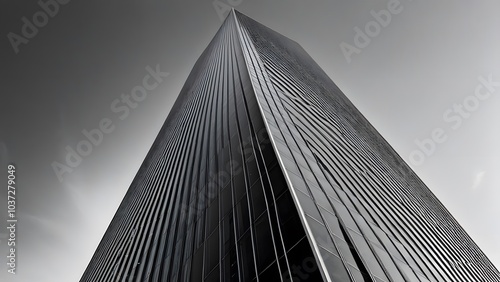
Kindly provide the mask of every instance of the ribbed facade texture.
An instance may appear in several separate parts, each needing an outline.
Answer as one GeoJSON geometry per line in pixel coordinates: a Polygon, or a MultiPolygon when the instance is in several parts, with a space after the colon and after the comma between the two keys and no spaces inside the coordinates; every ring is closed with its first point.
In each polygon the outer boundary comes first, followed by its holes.
{"type": "Polygon", "coordinates": [[[113,219],[80,281],[362,281],[367,282],[400,281],[500,281],[499,272],[426,186],[360,113],[304,50],[296,43],[233,10],[196,63],[166,121],[113,219]]]}

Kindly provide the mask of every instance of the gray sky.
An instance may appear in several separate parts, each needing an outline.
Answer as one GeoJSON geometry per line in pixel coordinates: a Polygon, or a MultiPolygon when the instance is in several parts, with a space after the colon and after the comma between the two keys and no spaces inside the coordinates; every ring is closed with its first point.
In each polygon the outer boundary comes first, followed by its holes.
{"type": "MultiPolygon", "coordinates": [[[[41,6],[35,1],[8,1],[3,3],[0,48],[1,52],[0,153],[0,177],[2,184],[0,199],[0,257],[7,257],[6,230],[7,164],[13,162],[17,168],[17,276],[9,275],[5,264],[0,265],[0,281],[59,282],[78,281],[168,113],[193,65],[221,24],[219,13],[211,1],[82,1],[72,0],[53,11],[44,24],[41,6]],[[51,166],[53,162],[65,163],[66,147],[75,148],[80,141],[87,140],[82,131],[96,129],[104,118],[109,118],[114,131],[104,134],[101,142],[93,147],[74,170],[63,175],[63,182],[59,181],[51,166]],[[159,83],[126,116],[124,111],[117,112],[116,107],[127,105],[120,98],[142,83],[149,67],[171,74],[159,83]],[[33,24],[33,15],[40,26],[37,32],[24,28],[30,38],[23,39],[23,17],[33,24]],[[9,39],[9,32],[17,34],[15,42],[18,54],[9,39]]],[[[476,88],[485,96],[489,89],[481,85],[479,77],[500,81],[500,39],[498,35],[500,2],[494,0],[464,1],[434,1],[400,0],[399,5],[394,0],[312,1],[286,0],[221,0],[214,3],[229,3],[242,12],[301,44],[431,189],[496,265],[500,266],[500,247],[496,240],[500,237],[499,173],[500,161],[500,87],[490,83],[492,94],[482,100],[473,98],[476,88]],[[411,162],[410,154],[419,148],[414,141],[431,138],[438,127],[446,138],[421,163],[411,162]],[[362,45],[355,45],[356,27],[364,30],[367,25],[372,36],[362,45]],[[377,31],[373,14],[388,15],[392,15],[377,31]],[[348,61],[341,48],[347,44],[357,48],[348,61]],[[457,111],[457,106],[465,102],[463,117],[457,111]],[[445,112],[450,120],[442,119],[445,112]]]]}

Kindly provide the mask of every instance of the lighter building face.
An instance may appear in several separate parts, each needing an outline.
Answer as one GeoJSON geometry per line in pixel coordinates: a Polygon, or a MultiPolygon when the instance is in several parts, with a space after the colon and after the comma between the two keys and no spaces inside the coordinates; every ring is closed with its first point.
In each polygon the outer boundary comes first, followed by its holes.
{"type": "Polygon", "coordinates": [[[298,44],[237,12],[232,12],[195,65],[174,106],[96,251],[81,281],[360,281],[370,282],[391,281],[500,281],[499,272],[426,186],[349,101],[338,88],[298,44]]]}

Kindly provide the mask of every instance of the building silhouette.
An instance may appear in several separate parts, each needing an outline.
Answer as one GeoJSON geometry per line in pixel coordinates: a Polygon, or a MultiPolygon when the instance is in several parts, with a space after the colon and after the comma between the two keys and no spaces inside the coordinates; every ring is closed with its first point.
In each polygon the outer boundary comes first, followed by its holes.
{"type": "Polygon", "coordinates": [[[500,281],[499,272],[434,195],[303,49],[298,44],[236,11],[232,11],[195,65],[157,138],[139,170],[80,281],[360,281],[371,282],[394,281],[500,281]]]}

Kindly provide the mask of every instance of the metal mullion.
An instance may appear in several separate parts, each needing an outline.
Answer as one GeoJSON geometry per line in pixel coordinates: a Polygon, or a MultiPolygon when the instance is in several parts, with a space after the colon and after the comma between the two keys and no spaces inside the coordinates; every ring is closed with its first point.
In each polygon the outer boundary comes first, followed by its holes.
{"type": "MultiPolygon", "coordinates": [[[[135,206],[139,204],[136,197],[134,197],[132,202],[130,206],[128,206],[126,210],[124,212],[124,216],[121,220],[119,233],[114,237],[112,241],[110,241],[110,245],[107,246],[107,250],[109,250],[113,247],[114,249],[117,243],[119,247],[124,245],[123,239],[127,237],[120,237],[120,235],[118,234],[122,234],[124,233],[128,230],[127,226],[130,226],[129,221],[125,220],[130,216],[131,212],[130,212],[135,206]]],[[[112,254],[111,257],[107,257],[100,260],[106,259],[109,261],[105,263],[107,264],[112,263],[111,258],[116,257],[116,254],[112,254]]],[[[96,272],[96,276],[99,272],[100,273],[106,269],[105,265],[101,270],[101,271],[96,272]]],[[[136,190],[139,191],[145,190],[145,186],[144,186],[139,190],[140,189],[136,190]]],[[[118,262],[114,261],[115,265],[118,262]]],[[[137,184],[135,185],[139,185],[141,184],[137,184]]],[[[140,196],[140,192],[138,193],[140,196]]]]}

